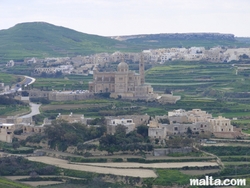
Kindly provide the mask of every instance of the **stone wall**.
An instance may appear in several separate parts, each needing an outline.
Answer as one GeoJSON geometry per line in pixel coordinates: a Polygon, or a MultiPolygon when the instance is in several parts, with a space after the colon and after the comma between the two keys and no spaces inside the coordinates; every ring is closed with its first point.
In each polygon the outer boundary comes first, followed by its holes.
{"type": "Polygon", "coordinates": [[[166,148],[154,149],[153,154],[155,156],[165,156],[172,153],[188,153],[192,152],[192,148],[190,147],[184,147],[182,148],[166,148]]]}

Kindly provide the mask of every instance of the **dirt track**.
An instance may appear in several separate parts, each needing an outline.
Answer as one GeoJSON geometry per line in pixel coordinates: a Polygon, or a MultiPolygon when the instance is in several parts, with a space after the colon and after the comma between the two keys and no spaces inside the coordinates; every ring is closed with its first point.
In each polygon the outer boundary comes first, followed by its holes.
{"type": "Polygon", "coordinates": [[[219,165],[215,162],[181,162],[175,163],[177,162],[169,163],[148,163],[150,164],[138,163],[127,162],[125,163],[77,163],[80,164],[94,166],[108,167],[125,168],[141,168],[139,167],[148,168],[181,168],[186,166],[193,167],[213,166],[217,166],[219,165]]]}
{"type": "Polygon", "coordinates": [[[42,157],[29,157],[26,159],[33,161],[40,162],[48,164],[57,166],[62,168],[76,170],[92,172],[104,174],[111,174],[123,176],[140,177],[142,178],[157,177],[157,176],[153,170],[143,169],[128,169],[110,168],[100,167],[85,165],[68,164],[68,161],[60,159],[44,156],[42,157]]]}

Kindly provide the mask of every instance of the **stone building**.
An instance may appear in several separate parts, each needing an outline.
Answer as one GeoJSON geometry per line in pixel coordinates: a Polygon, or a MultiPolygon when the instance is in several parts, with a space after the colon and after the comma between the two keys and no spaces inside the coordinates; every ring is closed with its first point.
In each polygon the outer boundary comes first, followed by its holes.
{"type": "Polygon", "coordinates": [[[135,127],[142,125],[147,125],[150,119],[150,116],[146,114],[144,115],[131,115],[115,116],[107,116],[105,117],[107,125],[112,124],[112,119],[132,119],[132,120],[135,125],[135,127]]]}
{"type": "Polygon", "coordinates": [[[2,123],[0,125],[0,141],[6,142],[8,143],[12,143],[12,140],[14,136],[15,125],[14,124],[10,124],[2,123]]]}
{"type": "Polygon", "coordinates": [[[211,132],[211,126],[209,122],[205,122],[187,123],[181,123],[175,122],[177,123],[164,124],[160,123],[156,120],[152,120],[148,125],[149,127],[148,132],[148,136],[152,138],[164,139],[172,135],[179,135],[186,134],[189,128],[191,130],[193,134],[203,132],[211,132]]]}
{"type": "Polygon", "coordinates": [[[78,100],[82,100],[86,99],[91,98],[93,97],[93,93],[89,93],[88,91],[78,91],[74,92],[70,91],[64,91],[60,92],[56,91],[51,91],[50,93],[49,91],[48,99],[52,101],[63,101],[78,100]]]}
{"type": "Polygon", "coordinates": [[[89,91],[95,93],[99,93],[110,92],[111,94],[110,96],[114,98],[119,98],[137,100],[137,99],[146,100],[155,99],[159,96],[156,94],[154,94],[153,89],[150,85],[145,84],[144,67],[144,63],[143,56],[141,56],[141,59],[139,63],[139,74],[129,70],[129,68],[128,64],[123,61],[122,62],[118,64],[117,71],[115,72],[98,72],[98,70],[94,70],[93,78],[93,82],[89,82],[89,91]]]}
{"type": "Polygon", "coordinates": [[[61,114],[60,112],[56,118],[56,120],[63,120],[68,122],[69,123],[80,123],[87,124],[87,119],[83,117],[85,116],[82,114],[73,114],[72,112],[68,115],[61,115],[61,114]]]}
{"type": "Polygon", "coordinates": [[[151,138],[165,138],[170,135],[179,135],[187,133],[189,128],[193,134],[198,133],[213,133],[215,137],[226,138],[235,138],[242,135],[240,130],[238,130],[231,125],[231,120],[220,116],[216,118],[213,118],[212,115],[200,109],[195,109],[187,111],[180,109],[179,110],[175,110],[167,113],[170,116],[156,116],[154,122],[150,122],[149,127],[148,133],[151,138]],[[163,123],[157,123],[162,121],[163,123]],[[163,121],[167,119],[168,121],[163,121]],[[165,124],[164,122],[169,122],[165,124]],[[161,133],[158,132],[161,131],[161,133]]]}
{"type": "Polygon", "coordinates": [[[156,121],[150,121],[148,125],[149,127],[148,131],[148,135],[150,138],[165,139],[167,135],[167,131],[166,127],[162,126],[162,124],[161,124],[156,121]]]}
{"type": "Polygon", "coordinates": [[[111,119],[110,123],[107,126],[107,134],[111,134],[113,135],[116,131],[117,124],[118,125],[122,125],[126,127],[126,134],[128,134],[130,132],[135,130],[135,124],[132,119],[127,119],[121,118],[123,119],[111,119]]]}
{"type": "Polygon", "coordinates": [[[82,100],[86,99],[91,98],[93,97],[93,93],[89,93],[88,91],[82,91],[78,90],[73,92],[74,91],[42,91],[34,89],[32,90],[28,90],[30,99],[39,98],[44,98],[48,100],[55,101],[63,101],[78,100],[82,100]]]}
{"type": "Polygon", "coordinates": [[[39,126],[29,125],[24,125],[23,128],[23,133],[43,133],[44,131],[44,126],[43,125],[39,126]]]}
{"type": "Polygon", "coordinates": [[[231,124],[231,120],[221,116],[218,116],[220,117],[210,119],[210,122],[212,126],[212,132],[233,132],[233,126],[231,124]]]}
{"type": "Polygon", "coordinates": [[[6,67],[13,67],[15,64],[16,63],[12,60],[10,60],[10,61],[6,63],[6,67]]]}

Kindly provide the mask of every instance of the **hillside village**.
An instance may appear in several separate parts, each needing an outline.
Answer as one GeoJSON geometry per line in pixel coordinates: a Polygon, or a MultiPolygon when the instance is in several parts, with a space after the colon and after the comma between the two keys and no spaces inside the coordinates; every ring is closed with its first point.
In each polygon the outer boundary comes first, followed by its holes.
{"type": "MultiPolygon", "coordinates": [[[[168,61],[180,60],[185,61],[196,61],[201,60],[219,62],[227,62],[236,61],[242,58],[248,58],[250,55],[250,48],[229,49],[218,47],[212,48],[208,50],[203,47],[192,47],[188,49],[184,48],[177,48],[150,50],[144,50],[143,53],[126,53],[116,52],[112,54],[105,53],[97,54],[90,56],[79,56],[71,58],[48,58],[40,60],[35,58],[29,59],[25,59],[24,63],[35,65],[34,74],[54,74],[57,72],[64,74],[79,74],[84,75],[93,74],[93,81],[89,83],[89,90],[63,91],[44,91],[33,89],[27,90],[29,97],[16,98],[24,101],[29,104],[29,99],[45,99],[51,101],[65,101],[82,100],[95,98],[95,94],[109,92],[111,98],[117,98],[133,100],[158,101],[163,104],[174,104],[181,99],[180,96],[173,96],[173,94],[160,94],[154,93],[153,89],[150,85],[145,83],[145,77],[144,73],[146,64],[164,63],[168,61]],[[105,67],[110,62],[120,62],[117,67],[117,71],[108,72],[97,70],[101,67],[105,67]],[[130,62],[139,63],[139,73],[129,70],[129,66],[125,61],[130,62]],[[39,64],[44,66],[39,68],[39,64]]],[[[195,109],[188,111],[180,109],[172,112],[168,112],[168,115],[151,117],[147,115],[142,116],[138,115],[131,116],[105,117],[107,134],[115,134],[117,124],[126,126],[126,133],[136,130],[138,125],[148,125],[148,136],[152,139],[166,140],[170,135],[197,134],[206,134],[214,137],[223,138],[239,138],[243,135],[240,130],[232,126],[229,119],[220,116],[216,118],[201,109],[195,109]]],[[[52,120],[44,119],[43,125],[37,126],[30,116],[29,118],[16,117],[1,118],[1,141],[12,143],[12,138],[25,139],[33,133],[42,134],[46,126],[50,126],[52,120]],[[22,130],[22,134],[17,136],[13,133],[17,130],[22,130]]],[[[63,115],[59,114],[56,119],[64,120],[70,123],[84,123],[86,126],[92,119],[77,114],[63,115]]],[[[10,87],[6,87],[2,82],[1,87],[2,92],[9,91],[10,87]]],[[[12,60],[5,65],[11,67],[15,66],[15,62],[12,60]]]]}
{"type": "MultiPolygon", "coordinates": [[[[22,62],[15,62],[11,59],[6,65],[6,67],[12,67],[19,64],[31,64],[34,68],[32,75],[51,74],[55,74],[56,72],[60,72],[64,74],[70,74],[89,75],[93,74],[93,70],[99,67],[103,68],[104,71],[110,66],[109,63],[114,62],[120,62],[123,58],[125,62],[137,63],[140,59],[141,53],[127,53],[118,51],[111,54],[107,53],[101,53],[95,54],[88,56],[82,56],[58,58],[48,58],[42,59],[34,58],[27,58],[22,62]]],[[[240,60],[249,58],[250,54],[250,48],[235,48],[217,47],[206,49],[203,47],[191,47],[189,48],[168,48],[156,49],[144,50],[143,53],[145,64],[164,64],[165,62],[177,60],[186,61],[197,61],[218,62],[227,63],[240,60]]]]}
{"type": "MultiPolygon", "coordinates": [[[[114,117],[108,116],[104,117],[105,119],[105,125],[107,129],[107,134],[114,134],[116,131],[116,126],[121,125],[125,126],[127,134],[132,131],[136,130],[137,127],[141,125],[148,125],[148,136],[153,139],[165,140],[172,135],[195,134],[201,134],[213,136],[219,138],[235,138],[239,137],[244,136],[241,132],[241,130],[236,128],[231,125],[231,120],[220,116],[212,118],[212,115],[200,109],[194,109],[190,111],[186,111],[182,109],[178,109],[168,113],[168,115],[161,116],[157,116],[153,119],[148,115],[127,115],[114,117]]],[[[0,135],[0,141],[12,143],[13,138],[17,138],[23,140],[35,133],[39,134],[43,133],[46,126],[50,126],[52,121],[46,118],[41,126],[37,126],[31,117],[27,118],[17,117],[9,117],[0,119],[1,123],[0,126],[1,130],[0,135]],[[18,130],[22,130],[23,133],[20,135],[13,134],[18,130]]],[[[88,118],[83,115],[79,114],[60,115],[60,112],[55,120],[63,120],[69,123],[82,123],[86,125],[94,118],[88,118]]]]}

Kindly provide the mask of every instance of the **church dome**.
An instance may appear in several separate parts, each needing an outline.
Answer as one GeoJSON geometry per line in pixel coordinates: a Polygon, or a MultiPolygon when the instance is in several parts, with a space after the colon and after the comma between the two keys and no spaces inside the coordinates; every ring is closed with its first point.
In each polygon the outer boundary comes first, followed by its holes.
{"type": "Polygon", "coordinates": [[[117,68],[119,72],[125,72],[129,70],[129,68],[128,64],[124,62],[120,62],[118,65],[118,68],[117,68]]]}

